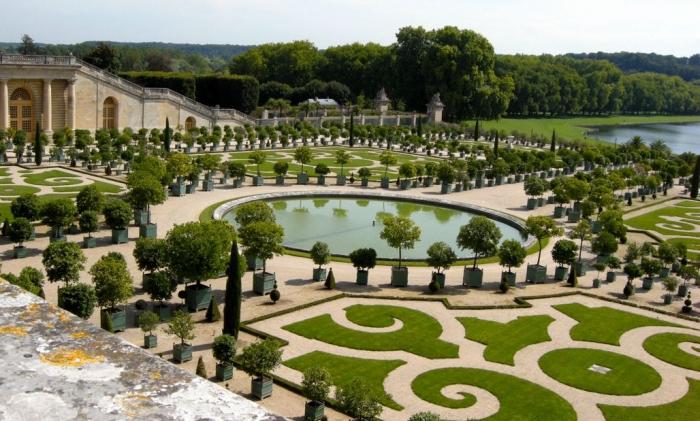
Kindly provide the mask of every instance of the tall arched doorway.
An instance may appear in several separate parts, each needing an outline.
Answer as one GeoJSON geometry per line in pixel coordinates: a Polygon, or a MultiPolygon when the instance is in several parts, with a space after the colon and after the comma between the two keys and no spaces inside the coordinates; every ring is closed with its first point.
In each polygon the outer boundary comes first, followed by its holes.
{"type": "Polygon", "coordinates": [[[105,99],[103,106],[103,128],[108,130],[117,128],[117,112],[118,112],[116,100],[112,96],[105,99]]]}
{"type": "Polygon", "coordinates": [[[187,117],[185,121],[185,131],[188,132],[194,129],[196,129],[196,121],[194,117],[190,116],[191,117],[187,117]]]}
{"type": "Polygon", "coordinates": [[[33,114],[31,97],[28,91],[23,88],[17,88],[11,94],[9,102],[10,127],[17,130],[22,130],[26,132],[28,136],[33,132],[33,114]]]}

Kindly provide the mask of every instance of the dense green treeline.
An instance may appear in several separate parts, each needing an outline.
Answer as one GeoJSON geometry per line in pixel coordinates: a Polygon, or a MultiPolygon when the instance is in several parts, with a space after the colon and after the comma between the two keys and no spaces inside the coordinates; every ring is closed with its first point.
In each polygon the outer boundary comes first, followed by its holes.
{"type": "Polygon", "coordinates": [[[695,81],[700,82],[700,54],[695,54],[689,57],[677,57],[670,55],[661,55],[653,53],[644,53],[622,52],[612,53],[598,52],[596,53],[568,54],[567,56],[578,59],[585,59],[606,60],[611,62],[621,69],[624,73],[632,73],[651,72],[664,74],[672,76],[679,76],[687,81],[695,81]]]}

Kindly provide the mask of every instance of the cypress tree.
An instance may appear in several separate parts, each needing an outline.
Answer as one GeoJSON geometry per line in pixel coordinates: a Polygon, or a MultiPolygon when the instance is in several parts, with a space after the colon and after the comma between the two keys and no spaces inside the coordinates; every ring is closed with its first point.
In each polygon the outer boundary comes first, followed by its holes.
{"type": "Polygon", "coordinates": [[[477,141],[478,141],[479,137],[479,120],[477,119],[475,124],[474,133],[474,140],[477,141]]]}
{"type": "Polygon", "coordinates": [[[166,152],[170,152],[170,145],[171,141],[170,132],[169,120],[167,116],[166,119],[164,138],[164,148],[166,152]]]}
{"type": "Polygon", "coordinates": [[[239,333],[241,312],[241,295],[242,293],[241,278],[239,271],[239,255],[236,239],[232,244],[230,261],[228,271],[225,295],[224,320],[223,333],[231,335],[237,338],[239,333]]]}
{"type": "Polygon", "coordinates": [[[332,268],[331,267],[326,278],[324,285],[327,289],[335,289],[336,284],[332,268]]]}
{"type": "Polygon", "coordinates": [[[498,158],[499,156],[499,150],[498,152],[499,144],[499,134],[497,133],[496,132],[494,144],[494,148],[493,149],[495,158],[498,158]]]}
{"type": "Polygon", "coordinates": [[[34,155],[36,165],[39,166],[42,164],[43,156],[43,147],[41,143],[41,135],[39,123],[37,122],[36,126],[35,135],[34,149],[35,157],[34,155]]]}
{"type": "Polygon", "coordinates": [[[196,373],[199,376],[203,378],[207,379],[208,377],[205,364],[204,363],[202,356],[199,356],[197,364],[196,373]]]}
{"type": "Polygon", "coordinates": [[[213,294],[208,307],[205,316],[207,322],[215,322],[221,320],[221,315],[218,306],[218,304],[213,294]]]}
{"type": "Polygon", "coordinates": [[[422,137],[423,135],[423,131],[422,118],[418,117],[417,117],[417,135],[418,137],[422,137]]]}
{"type": "Polygon", "coordinates": [[[9,230],[10,225],[9,218],[5,218],[4,222],[2,226],[2,233],[1,233],[4,237],[8,236],[9,230]]]}
{"type": "Polygon", "coordinates": [[[350,123],[349,128],[349,146],[352,147],[354,146],[354,109],[351,109],[350,123]]]}
{"type": "Polygon", "coordinates": [[[696,159],[695,167],[691,181],[691,189],[690,194],[691,198],[697,198],[698,194],[698,189],[700,182],[700,155],[696,159]]]}
{"type": "Polygon", "coordinates": [[[554,129],[552,132],[552,134],[550,148],[551,152],[556,153],[556,134],[554,129]]]}

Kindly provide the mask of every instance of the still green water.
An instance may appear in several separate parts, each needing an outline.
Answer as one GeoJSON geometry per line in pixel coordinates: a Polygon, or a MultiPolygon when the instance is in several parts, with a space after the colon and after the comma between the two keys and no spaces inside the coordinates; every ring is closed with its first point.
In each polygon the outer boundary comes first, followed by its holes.
{"type": "MultiPolygon", "coordinates": [[[[398,258],[398,251],[388,246],[379,236],[383,226],[381,222],[384,217],[390,215],[398,215],[411,218],[421,229],[422,234],[414,249],[402,251],[402,257],[408,259],[425,259],[428,246],[435,242],[443,241],[452,247],[460,258],[473,256],[470,250],[460,250],[456,243],[456,238],[460,227],[470,221],[474,214],[464,211],[443,207],[403,201],[353,198],[340,198],[336,196],[286,199],[274,199],[267,202],[272,206],[278,222],[284,227],[284,246],[305,250],[309,250],[317,240],[328,244],[333,254],[347,255],[353,250],[363,247],[371,247],[375,249],[379,258],[398,258]]],[[[510,225],[494,220],[503,234],[502,241],[509,239],[523,240],[518,230],[510,225]]],[[[236,211],[225,214],[224,218],[232,222],[236,211]]]]}

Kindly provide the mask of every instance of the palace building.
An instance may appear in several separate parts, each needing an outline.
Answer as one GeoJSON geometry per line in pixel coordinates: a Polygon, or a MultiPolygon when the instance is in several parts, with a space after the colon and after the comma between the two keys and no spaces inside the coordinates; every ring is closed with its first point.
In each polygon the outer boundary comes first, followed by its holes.
{"type": "Polygon", "coordinates": [[[100,129],[149,128],[163,128],[167,117],[171,126],[185,129],[204,126],[210,128],[214,125],[225,125],[236,126],[256,123],[251,117],[237,110],[206,106],[169,89],[143,87],[86,63],[73,56],[30,56],[11,54],[0,54],[0,128],[22,129],[31,136],[38,122],[43,131],[49,134],[62,128],[95,130],[100,129]]]}

